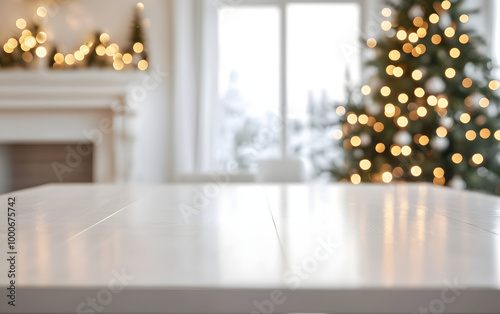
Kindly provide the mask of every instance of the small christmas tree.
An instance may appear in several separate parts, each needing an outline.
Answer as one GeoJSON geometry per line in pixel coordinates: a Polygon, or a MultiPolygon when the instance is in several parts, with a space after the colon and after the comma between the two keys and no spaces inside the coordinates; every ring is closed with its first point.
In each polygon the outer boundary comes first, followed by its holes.
{"type": "Polygon", "coordinates": [[[385,20],[380,24],[385,34],[379,39],[367,38],[367,46],[375,51],[376,57],[367,64],[378,72],[360,91],[365,95],[360,104],[350,102],[344,107],[336,108],[341,115],[343,141],[342,145],[345,151],[344,167],[331,169],[333,174],[354,183],[365,182],[425,181],[440,185],[455,185],[500,194],[499,113],[499,97],[494,91],[499,88],[499,82],[491,78],[492,61],[486,56],[484,41],[466,26],[471,12],[463,12],[461,8],[463,1],[412,0],[393,3],[382,11],[385,20]]]}
{"type": "Polygon", "coordinates": [[[129,59],[132,64],[142,70],[146,70],[148,67],[148,57],[147,50],[145,44],[145,40],[143,28],[143,23],[142,12],[145,6],[141,3],[138,3],[134,12],[133,25],[131,34],[130,39],[130,45],[126,52],[127,52],[127,56],[123,59],[129,59]]]}

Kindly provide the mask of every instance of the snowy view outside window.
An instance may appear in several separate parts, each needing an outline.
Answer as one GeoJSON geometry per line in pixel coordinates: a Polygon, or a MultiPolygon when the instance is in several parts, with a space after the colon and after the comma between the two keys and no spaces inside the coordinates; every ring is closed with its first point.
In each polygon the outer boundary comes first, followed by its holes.
{"type": "Polygon", "coordinates": [[[221,169],[230,161],[236,161],[242,170],[255,171],[257,159],[281,157],[280,104],[281,88],[285,88],[287,99],[287,149],[289,156],[300,157],[308,161],[317,174],[338,156],[339,152],[333,136],[333,125],[336,121],[335,107],[345,102],[347,86],[360,86],[360,50],[361,44],[360,19],[361,9],[357,3],[319,3],[295,4],[286,6],[287,25],[285,43],[286,51],[286,68],[287,86],[280,86],[281,62],[285,55],[280,49],[281,37],[285,33],[281,31],[280,8],[276,6],[243,6],[220,10],[219,32],[219,73],[220,99],[223,110],[220,126],[216,158],[221,169]]]}

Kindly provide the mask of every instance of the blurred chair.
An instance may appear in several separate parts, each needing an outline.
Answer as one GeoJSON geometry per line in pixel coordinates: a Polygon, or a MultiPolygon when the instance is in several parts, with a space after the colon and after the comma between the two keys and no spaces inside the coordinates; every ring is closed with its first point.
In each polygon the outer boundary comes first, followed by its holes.
{"type": "Polygon", "coordinates": [[[304,182],[306,177],[304,164],[302,160],[293,158],[287,158],[285,159],[272,159],[262,160],[258,162],[258,167],[257,182],[278,183],[295,183],[304,182]]]}

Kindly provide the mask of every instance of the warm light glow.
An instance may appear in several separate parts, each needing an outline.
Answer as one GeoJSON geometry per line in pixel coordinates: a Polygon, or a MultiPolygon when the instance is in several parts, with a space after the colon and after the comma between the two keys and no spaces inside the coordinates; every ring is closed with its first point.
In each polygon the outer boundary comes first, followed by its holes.
{"type": "Polygon", "coordinates": [[[411,154],[412,150],[410,146],[403,146],[401,150],[402,155],[405,156],[409,156],[411,154]]]}
{"type": "Polygon", "coordinates": [[[500,141],[500,130],[497,130],[494,134],[495,139],[498,141],[500,141]]]}
{"type": "Polygon", "coordinates": [[[7,44],[4,44],[3,48],[5,52],[9,54],[13,52],[14,50],[14,48],[13,48],[6,43],[7,44]]]}
{"type": "Polygon", "coordinates": [[[445,76],[450,79],[455,77],[456,73],[456,70],[453,68],[447,68],[445,72],[445,76]]]}
{"type": "Polygon", "coordinates": [[[404,175],[404,171],[401,167],[397,167],[393,169],[393,173],[394,177],[398,178],[403,176],[404,175]]]}
{"type": "Polygon", "coordinates": [[[46,8],[42,6],[40,7],[38,7],[37,12],[36,10],[38,16],[43,17],[45,17],[47,14],[48,13],[46,8]]]}
{"type": "Polygon", "coordinates": [[[106,33],[102,33],[99,38],[101,43],[105,43],[104,44],[108,42],[110,40],[110,36],[106,33]]]}
{"type": "Polygon", "coordinates": [[[386,68],[386,73],[389,75],[393,75],[394,73],[395,66],[393,65],[388,65],[386,68]]]}
{"type": "Polygon", "coordinates": [[[90,51],[90,50],[89,46],[85,45],[83,45],[80,47],[80,51],[85,55],[87,55],[90,51]]]}
{"type": "Polygon", "coordinates": [[[488,86],[491,90],[495,91],[499,89],[500,87],[500,82],[497,80],[493,80],[489,82],[488,86]]]}
{"type": "Polygon", "coordinates": [[[391,173],[389,172],[384,172],[382,175],[382,181],[385,183],[390,183],[392,181],[393,177],[391,173]]]}
{"type": "Polygon", "coordinates": [[[378,143],[375,147],[376,152],[379,153],[383,153],[385,150],[385,145],[382,143],[378,143]]]}
{"type": "Polygon", "coordinates": [[[65,58],[65,62],[69,65],[73,65],[75,62],[76,61],[74,55],[72,54],[67,54],[65,58]]]}
{"type": "MultiPolygon", "coordinates": [[[[346,111],[345,107],[341,106],[339,106],[336,108],[336,112],[339,116],[343,116],[346,112],[346,111]]],[[[132,57],[131,56],[130,54],[125,54],[123,57],[123,59],[124,63],[129,64],[131,61],[131,59],[130,62],[127,62],[129,57],[128,56],[132,57]]]]}
{"type": "Polygon", "coordinates": [[[445,0],[441,3],[441,7],[445,10],[447,10],[451,8],[451,2],[449,0],[445,0]]]}
{"type": "Polygon", "coordinates": [[[392,61],[396,61],[400,59],[401,55],[399,51],[397,50],[391,50],[389,53],[389,57],[392,61]]]}
{"type": "Polygon", "coordinates": [[[481,138],[486,139],[490,137],[491,135],[491,131],[489,129],[485,128],[483,128],[480,132],[480,134],[481,138]]]}
{"type": "Polygon", "coordinates": [[[459,42],[463,44],[465,44],[469,42],[469,36],[465,34],[462,34],[459,38],[459,42]]]}
{"type": "Polygon", "coordinates": [[[447,99],[445,98],[440,98],[438,101],[438,107],[443,109],[448,107],[449,103],[447,99]]]}
{"type": "Polygon", "coordinates": [[[479,165],[483,163],[484,162],[484,158],[481,154],[477,153],[472,156],[471,160],[475,165],[479,165]]]}
{"type": "Polygon", "coordinates": [[[456,164],[458,164],[462,162],[463,160],[463,158],[461,154],[457,153],[456,153],[452,155],[452,161],[456,164]]]}
{"type": "Polygon", "coordinates": [[[352,146],[357,147],[361,145],[361,138],[358,136],[353,136],[350,141],[352,146]]]}
{"type": "Polygon", "coordinates": [[[404,49],[402,50],[406,53],[411,53],[413,49],[413,45],[409,43],[405,43],[402,48],[404,49]]]}
{"type": "Polygon", "coordinates": [[[149,65],[147,61],[145,60],[141,60],[140,62],[139,60],[138,66],[139,70],[143,71],[147,70],[149,65]]]}
{"type": "Polygon", "coordinates": [[[358,120],[357,117],[357,115],[353,113],[352,113],[347,116],[347,122],[350,124],[356,124],[358,120]]]}
{"type": "Polygon", "coordinates": [[[421,98],[425,96],[425,90],[423,88],[419,87],[417,88],[416,88],[414,92],[415,96],[421,98]]]}
{"type": "Polygon", "coordinates": [[[421,27],[423,25],[423,21],[424,22],[422,17],[418,16],[419,17],[415,17],[413,20],[413,24],[417,27],[421,27]]]}
{"type": "Polygon", "coordinates": [[[423,75],[421,71],[417,69],[412,72],[412,78],[417,81],[421,79],[422,79],[423,75]]]}
{"type": "Polygon", "coordinates": [[[466,78],[462,81],[462,85],[466,88],[470,88],[471,87],[473,83],[471,79],[470,78],[466,78]]]}
{"type": "Polygon", "coordinates": [[[144,47],[142,43],[138,42],[133,45],[133,49],[135,53],[142,53],[144,49],[144,47]]]}
{"type": "Polygon", "coordinates": [[[470,130],[466,132],[465,136],[467,140],[471,141],[475,140],[477,136],[475,131],[471,130],[470,130]]]}
{"type": "Polygon", "coordinates": [[[85,55],[79,50],[75,52],[74,55],[75,59],[78,61],[82,61],[84,59],[85,55]]]}
{"type": "Polygon", "coordinates": [[[444,172],[443,168],[439,167],[438,167],[434,169],[433,173],[436,178],[440,178],[444,177],[445,172],[444,172]]]}
{"type": "Polygon", "coordinates": [[[432,36],[431,39],[432,43],[436,45],[440,44],[442,40],[441,36],[437,34],[436,34],[432,36]]]}
{"type": "Polygon", "coordinates": [[[371,168],[371,163],[368,159],[364,159],[359,162],[360,169],[361,168],[363,170],[367,170],[371,168]]]}
{"type": "Polygon", "coordinates": [[[106,55],[108,56],[112,56],[118,52],[116,49],[116,47],[112,45],[111,45],[106,48],[106,55]]]}
{"type": "Polygon", "coordinates": [[[433,184],[439,186],[444,186],[446,182],[445,178],[443,177],[441,178],[434,178],[433,180],[433,184]]]}
{"type": "Polygon", "coordinates": [[[441,126],[436,129],[436,133],[438,137],[442,137],[442,138],[447,136],[448,132],[446,128],[442,126],[441,126]]]}
{"type": "Polygon", "coordinates": [[[45,47],[41,46],[36,49],[36,55],[40,58],[45,58],[47,54],[47,51],[45,47]]]}
{"type": "Polygon", "coordinates": [[[370,86],[366,85],[365,85],[363,87],[362,85],[361,91],[363,95],[368,95],[371,93],[371,89],[370,86]]]}
{"type": "Polygon", "coordinates": [[[435,13],[431,14],[429,17],[429,21],[434,24],[438,23],[439,21],[439,15],[435,13]]]}
{"type": "Polygon", "coordinates": [[[141,11],[144,10],[144,4],[142,2],[138,2],[140,3],[137,3],[136,8],[137,6],[137,9],[141,11]]]}
{"type": "Polygon", "coordinates": [[[419,37],[417,33],[410,33],[408,37],[408,40],[413,43],[417,42],[419,38],[419,37]]]}
{"type": "Polygon", "coordinates": [[[457,48],[452,48],[449,53],[452,58],[457,58],[459,57],[461,53],[459,49],[457,48]]]}
{"type": "Polygon", "coordinates": [[[382,22],[381,25],[382,30],[387,31],[391,29],[392,27],[392,25],[390,21],[386,20],[382,22]]]}
{"type": "Polygon", "coordinates": [[[16,27],[22,30],[22,29],[26,28],[27,24],[25,20],[21,18],[20,18],[16,20],[16,27]]]}
{"type": "Polygon", "coordinates": [[[342,139],[343,135],[343,134],[342,130],[336,129],[338,130],[333,131],[331,134],[334,139],[338,140],[342,139]]]}
{"type": "Polygon", "coordinates": [[[62,64],[63,63],[65,59],[63,54],[59,53],[56,53],[54,56],[54,61],[59,64],[62,64]]]}
{"type": "Polygon", "coordinates": [[[102,45],[98,45],[95,50],[97,55],[100,56],[104,56],[106,52],[106,48],[102,45]]]}
{"type": "Polygon", "coordinates": [[[355,184],[360,184],[361,182],[361,176],[358,174],[354,174],[350,176],[352,177],[350,178],[352,183],[355,184]]]}
{"type": "Polygon", "coordinates": [[[450,38],[454,36],[455,34],[455,29],[453,27],[450,27],[446,28],[444,32],[445,36],[449,37],[450,38]]]}
{"type": "Polygon", "coordinates": [[[385,113],[386,116],[390,118],[394,116],[395,114],[395,106],[393,104],[389,103],[387,104],[386,104],[384,109],[385,113]]]}
{"type": "Polygon", "coordinates": [[[402,104],[404,104],[408,102],[409,98],[409,96],[407,94],[403,93],[398,96],[398,101],[402,104]]]}
{"type": "Polygon", "coordinates": [[[358,119],[359,123],[363,125],[368,123],[369,118],[368,117],[366,114],[361,114],[363,115],[360,115],[358,119]]]}
{"type": "Polygon", "coordinates": [[[413,176],[417,177],[421,175],[422,173],[422,169],[418,166],[413,166],[410,171],[413,176]]]}
{"type": "Polygon", "coordinates": [[[407,34],[405,30],[399,30],[396,35],[399,40],[405,40],[407,38],[407,34]]]}
{"type": "Polygon", "coordinates": [[[462,14],[459,19],[460,19],[460,22],[465,23],[467,23],[469,20],[469,18],[467,14],[462,14]]]}
{"type": "Polygon", "coordinates": [[[421,29],[420,27],[417,31],[417,35],[421,38],[423,38],[427,35],[427,31],[426,29],[421,27],[421,29]]]}
{"type": "Polygon", "coordinates": [[[467,113],[463,113],[460,117],[460,121],[464,124],[466,124],[470,122],[471,120],[471,116],[467,113]]]}
{"type": "Polygon", "coordinates": [[[381,93],[381,95],[386,97],[390,95],[391,93],[391,89],[387,86],[383,86],[385,87],[382,87],[380,91],[381,93]]]}
{"type": "Polygon", "coordinates": [[[367,46],[370,48],[375,48],[377,46],[377,42],[376,39],[372,38],[369,38],[367,41],[367,46]]]}
{"type": "Polygon", "coordinates": [[[423,134],[420,138],[419,136],[418,142],[420,145],[425,146],[429,144],[430,140],[428,136],[424,135],[423,134]]]}
{"type": "Polygon", "coordinates": [[[401,77],[404,73],[403,69],[400,67],[395,67],[393,71],[393,75],[396,77],[401,77]]]}
{"type": "Polygon", "coordinates": [[[24,52],[22,55],[22,59],[27,63],[29,63],[33,61],[33,55],[29,52],[24,52]]]}
{"type": "Polygon", "coordinates": [[[408,119],[406,117],[402,116],[398,118],[397,121],[398,126],[403,128],[407,126],[408,124],[408,119]]]}
{"type": "Polygon", "coordinates": [[[113,64],[114,69],[119,71],[123,69],[124,67],[124,63],[120,60],[116,60],[118,61],[114,61],[113,64]]]}
{"type": "Polygon", "coordinates": [[[438,104],[438,100],[436,96],[432,95],[428,97],[427,102],[430,106],[436,106],[438,104]]]}
{"type": "Polygon", "coordinates": [[[34,48],[37,44],[36,39],[32,36],[30,36],[26,38],[24,44],[28,47],[30,48],[34,48]]]}
{"type": "Polygon", "coordinates": [[[41,44],[45,43],[47,39],[47,34],[44,32],[39,32],[36,36],[36,41],[41,44]]]}
{"type": "Polygon", "coordinates": [[[417,109],[417,113],[419,117],[425,117],[427,114],[427,109],[424,107],[420,107],[417,109]]]}
{"type": "Polygon", "coordinates": [[[384,126],[383,123],[379,122],[375,123],[373,127],[375,131],[379,133],[383,131],[384,130],[384,126]]]}
{"type": "Polygon", "coordinates": [[[487,108],[488,107],[490,103],[489,99],[485,98],[481,98],[479,101],[479,105],[483,108],[487,108]]]}
{"type": "Polygon", "coordinates": [[[391,146],[390,150],[392,155],[397,157],[398,156],[401,154],[401,149],[398,145],[394,145],[392,146],[391,146]]]}

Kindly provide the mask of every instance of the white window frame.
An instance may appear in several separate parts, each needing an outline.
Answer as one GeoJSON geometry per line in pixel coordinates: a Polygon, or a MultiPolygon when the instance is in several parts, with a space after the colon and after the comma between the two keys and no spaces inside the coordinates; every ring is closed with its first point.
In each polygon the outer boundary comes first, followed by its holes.
{"type": "MultiPolygon", "coordinates": [[[[288,73],[287,68],[288,63],[287,52],[287,5],[291,4],[342,3],[354,3],[358,4],[361,10],[360,23],[359,28],[362,33],[365,29],[369,10],[367,7],[370,1],[364,0],[242,0],[240,4],[239,4],[234,7],[242,7],[263,6],[276,7],[279,9],[280,19],[280,27],[279,31],[280,39],[280,60],[281,60],[279,72],[280,76],[279,92],[280,98],[280,102],[279,106],[280,110],[281,130],[281,157],[283,159],[289,157],[289,151],[287,125],[288,118],[287,109],[288,105],[287,92],[287,87],[288,83],[287,78],[288,73]]],[[[363,52],[360,55],[361,60],[359,61],[363,62],[363,52]]],[[[363,73],[361,73],[361,77],[363,78],[363,73]]]]}

